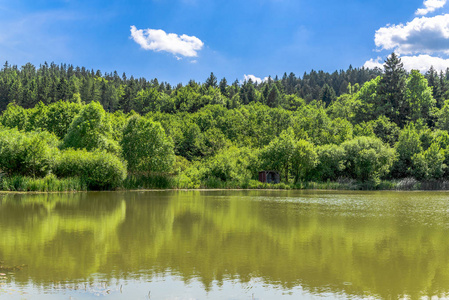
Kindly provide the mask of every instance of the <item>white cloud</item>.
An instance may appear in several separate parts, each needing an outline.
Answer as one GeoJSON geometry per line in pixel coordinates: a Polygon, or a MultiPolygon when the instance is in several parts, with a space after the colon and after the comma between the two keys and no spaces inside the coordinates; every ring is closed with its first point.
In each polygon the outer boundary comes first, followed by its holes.
{"type": "Polygon", "coordinates": [[[403,24],[395,25],[388,25],[376,31],[375,36],[375,42],[376,46],[386,50],[393,50],[399,54],[405,54],[424,53],[429,54],[437,52],[449,54],[449,14],[445,14],[429,18],[425,17],[416,18],[404,25],[403,24]]]}
{"type": "Polygon", "coordinates": [[[244,77],[244,81],[249,81],[251,79],[252,82],[255,83],[259,83],[257,84],[264,82],[268,80],[268,77],[266,77],[262,79],[253,75],[246,75],[245,73],[244,77]]]}
{"type": "Polygon", "coordinates": [[[375,67],[383,69],[383,61],[381,57],[377,57],[376,59],[371,59],[365,62],[366,63],[362,66],[366,68],[372,69],[377,68],[375,67]]]}
{"type": "Polygon", "coordinates": [[[429,13],[433,12],[438,9],[443,7],[446,4],[447,0],[425,0],[423,4],[424,4],[425,8],[421,8],[416,11],[415,14],[418,15],[425,15],[429,13]]]}
{"type": "MultiPolygon", "coordinates": [[[[417,56],[404,56],[400,57],[404,67],[407,71],[414,70],[418,70],[423,73],[429,70],[432,65],[436,71],[446,71],[447,68],[449,68],[449,59],[439,58],[441,57],[436,57],[428,55],[419,55],[417,56]]],[[[372,69],[376,67],[383,69],[383,65],[384,61],[380,56],[376,59],[371,59],[365,62],[364,67],[372,69]]]]}
{"type": "Polygon", "coordinates": [[[201,40],[194,36],[183,35],[179,36],[173,33],[167,33],[163,30],[149,29],[138,29],[134,26],[131,26],[131,36],[135,42],[139,44],[143,49],[158,52],[163,51],[171,53],[176,56],[195,57],[198,55],[197,51],[201,50],[204,44],[201,40]]]}
{"type": "Polygon", "coordinates": [[[436,71],[446,71],[447,68],[449,68],[449,59],[445,59],[437,57],[426,55],[419,55],[417,56],[407,56],[401,57],[403,64],[405,69],[410,71],[411,69],[422,71],[420,72],[425,72],[429,70],[432,65],[436,71]]]}
{"type": "MultiPolygon", "coordinates": [[[[449,14],[443,14],[431,17],[417,17],[405,24],[393,25],[388,24],[375,32],[375,43],[379,50],[391,50],[397,53],[400,57],[405,69],[409,71],[413,69],[425,72],[432,66],[439,71],[445,71],[449,66],[449,59],[430,55],[444,56],[449,55],[449,14]]],[[[424,7],[416,11],[416,15],[425,15],[445,6],[448,0],[424,0],[424,7]]],[[[380,57],[375,59],[371,59],[365,62],[364,67],[368,68],[383,67],[384,60],[380,57]]]]}

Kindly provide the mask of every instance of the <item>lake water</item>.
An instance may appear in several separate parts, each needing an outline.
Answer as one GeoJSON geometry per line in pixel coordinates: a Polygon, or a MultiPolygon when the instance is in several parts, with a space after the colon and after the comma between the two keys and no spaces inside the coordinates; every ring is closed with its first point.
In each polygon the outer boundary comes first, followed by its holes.
{"type": "Polygon", "coordinates": [[[161,191],[157,192],[100,192],[57,194],[0,194],[0,299],[312,299],[333,298],[344,299],[449,298],[449,193],[439,192],[329,192],[297,191],[161,191]]]}

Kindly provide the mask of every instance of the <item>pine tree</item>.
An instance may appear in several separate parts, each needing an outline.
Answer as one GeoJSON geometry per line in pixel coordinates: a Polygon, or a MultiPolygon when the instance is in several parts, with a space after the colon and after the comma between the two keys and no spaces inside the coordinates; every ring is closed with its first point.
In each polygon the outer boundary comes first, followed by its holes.
{"type": "Polygon", "coordinates": [[[270,90],[268,94],[268,96],[266,100],[266,104],[270,107],[275,107],[279,105],[281,96],[276,84],[274,84],[270,90]]]}
{"type": "Polygon", "coordinates": [[[211,72],[210,76],[206,79],[205,84],[206,89],[208,89],[210,87],[216,88],[217,86],[217,77],[211,72]]]}
{"type": "Polygon", "coordinates": [[[220,81],[219,85],[220,91],[223,96],[228,97],[227,87],[227,85],[228,87],[226,78],[224,78],[220,81]]]}
{"type": "Polygon", "coordinates": [[[428,82],[428,84],[432,89],[432,94],[437,103],[441,103],[442,102],[441,95],[441,90],[440,79],[437,72],[432,65],[425,76],[428,82]]]}
{"type": "Polygon", "coordinates": [[[328,105],[335,101],[337,98],[336,94],[333,88],[331,87],[327,84],[325,84],[321,90],[320,95],[320,100],[321,100],[328,105]]]}
{"type": "Polygon", "coordinates": [[[384,67],[384,75],[379,85],[379,95],[381,95],[384,103],[386,116],[397,124],[402,124],[407,116],[406,106],[404,104],[406,72],[400,58],[394,53],[392,53],[385,62],[384,67]]]}

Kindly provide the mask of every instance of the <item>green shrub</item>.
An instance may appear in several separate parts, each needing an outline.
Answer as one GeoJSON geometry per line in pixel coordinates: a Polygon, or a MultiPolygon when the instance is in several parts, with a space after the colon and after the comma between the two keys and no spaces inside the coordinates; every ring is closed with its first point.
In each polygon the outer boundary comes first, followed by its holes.
{"type": "Polygon", "coordinates": [[[16,128],[20,130],[25,129],[27,125],[28,119],[28,112],[22,107],[18,105],[14,102],[7,104],[7,110],[3,111],[2,115],[0,119],[2,125],[9,128],[16,128]]]}
{"type": "Polygon", "coordinates": [[[73,120],[64,138],[64,142],[63,144],[64,148],[84,149],[91,150],[98,149],[105,150],[111,153],[118,154],[120,153],[120,148],[116,141],[112,140],[112,129],[110,119],[99,102],[92,102],[88,105],[84,106],[78,115],[73,120]]]}
{"type": "Polygon", "coordinates": [[[0,169],[10,175],[17,175],[39,177],[47,175],[51,170],[54,164],[58,151],[57,147],[58,141],[55,136],[47,132],[22,132],[15,129],[5,129],[0,131],[0,169]]]}
{"type": "Polygon", "coordinates": [[[173,142],[166,136],[165,132],[160,123],[138,116],[134,116],[130,118],[123,131],[123,138],[121,142],[124,157],[127,161],[129,170],[133,172],[153,173],[154,172],[167,172],[171,170],[175,161],[174,149],[173,142]]]}
{"type": "Polygon", "coordinates": [[[54,169],[54,173],[59,177],[81,177],[86,183],[89,189],[111,189],[119,187],[121,185],[127,174],[126,165],[116,156],[105,151],[97,150],[90,152],[86,150],[77,150],[69,149],[61,153],[56,162],[54,169]]]}
{"type": "Polygon", "coordinates": [[[361,181],[375,181],[389,173],[391,167],[396,158],[396,153],[394,150],[377,138],[367,137],[358,137],[358,138],[345,142],[341,145],[345,151],[346,157],[345,156],[346,174],[361,181]]]}

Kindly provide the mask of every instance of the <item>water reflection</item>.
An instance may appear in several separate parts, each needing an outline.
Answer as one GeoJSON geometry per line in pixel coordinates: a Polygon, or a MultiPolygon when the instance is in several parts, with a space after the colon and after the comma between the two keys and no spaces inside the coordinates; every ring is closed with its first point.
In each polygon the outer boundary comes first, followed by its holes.
{"type": "Polygon", "coordinates": [[[285,291],[299,286],[310,293],[328,293],[359,297],[372,296],[381,298],[400,297],[447,296],[449,291],[449,197],[443,193],[348,193],[247,191],[207,192],[192,191],[188,192],[118,192],[63,194],[0,195],[0,264],[11,267],[26,264],[25,268],[15,271],[8,279],[18,285],[31,283],[49,288],[57,282],[74,284],[91,281],[93,277],[108,281],[116,279],[137,280],[150,279],[155,276],[176,275],[186,282],[199,279],[207,292],[214,285],[221,286],[233,281],[249,284],[255,279],[285,291]]]}

